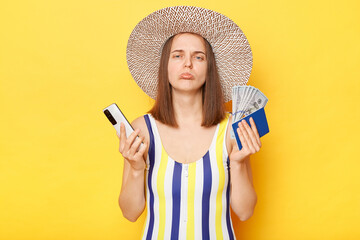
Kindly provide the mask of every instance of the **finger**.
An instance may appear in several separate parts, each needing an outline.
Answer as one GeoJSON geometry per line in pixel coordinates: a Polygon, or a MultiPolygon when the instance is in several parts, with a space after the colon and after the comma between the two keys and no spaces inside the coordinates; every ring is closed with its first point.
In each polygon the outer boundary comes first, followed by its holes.
{"type": "Polygon", "coordinates": [[[143,142],[144,138],[144,136],[143,136],[136,138],[136,139],[131,146],[131,148],[129,150],[129,154],[134,155],[135,155],[135,154],[139,148],[140,144],[143,142]]]}
{"type": "Polygon", "coordinates": [[[147,144],[145,143],[143,143],[140,147],[139,151],[134,155],[139,155],[140,157],[143,156],[147,148],[147,144]]]}
{"type": "Polygon", "coordinates": [[[259,137],[259,135],[255,122],[252,117],[250,117],[250,121],[251,127],[253,130],[255,134],[255,135],[259,137]]]}
{"type": "MultiPolygon", "coordinates": [[[[244,149],[248,150],[249,148],[249,147],[246,140],[242,130],[243,126],[242,127],[241,121],[238,125],[238,129],[237,130],[241,144],[243,148],[244,149]]],[[[238,149],[241,150],[243,149],[238,149]]]]}
{"type": "Polygon", "coordinates": [[[136,138],[140,132],[140,129],[136,129],[135,131],[131,133],[129,137],[127,138],[125,146],[125,150],[129,151],[128,150],[132,147],[131,146],[136,138]]]}
{"type": "Polygon", "coordinates": [[[242,122],[241,120],[241,129],[243,132],[244,137],[247,143],[248,147],[251,152],[255,152],[255,149],[253,145],[253,140],[252,142],[251,137],[245,126],[249,127],[244,119],[242,122]]]}
{"type": "Polygon", "coordinates": [[[257,137],[254,132],[250,127],[246,121],[243,121],[243,124],[247,132],[252,144],[253,148],[257,151],[261,150],[260,149],[257,139],[257,137]]]}
{"type": "Polygon", "coordinates": [[[120,123],[120,144],[119,148],[120,152],[122,152],[124,148],[126,139],[126,134],[125,127],[123,123],[120,123]]]}
{"type": "Polygon", "coordinates": [[[250,118],[251,130],[252,128],[254,132],[257,138],[256,138],[259,145],[261,146],[260,136],[259,135],[255,122],[251,116],[250,118]]]}

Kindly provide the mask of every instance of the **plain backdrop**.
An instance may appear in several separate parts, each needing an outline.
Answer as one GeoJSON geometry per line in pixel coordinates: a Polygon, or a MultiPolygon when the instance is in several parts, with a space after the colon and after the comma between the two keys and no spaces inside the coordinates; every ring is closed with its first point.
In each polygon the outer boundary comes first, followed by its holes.
{"type": "Polygon", "coordinates": [[[269,99],[266,109],[270,132],[262,138],[263,148],[251,160],[258,201],[254,214],[249,220],[242,222],[232,215],[237,238],[247,240],[360,239],[360,181],[359,172],[360,70],[360,2],[355,0],[250,1],[180,0],[129,1],[111,0],[66,0],[60,1],[38,0],[1,0],[0,5],[0,183],[0,239],[12,240],[19,239],[55,240],[74,239],[94,240],[139,239],[145,217],[144,213],[135,224],[124,219],[117,203],[121,183],[123,160],[118,150],[118,141],[115,131],[101,110],[115,101],[131,121],[149,110],[153,103],[134,82],[127,67],[126,48],[128,38],[132,30],[139,21],[155,10],[173,5],[192,5],[208,8],[226,15],[239,25],[249,40],[253,53],[253,70],[248,84],[259,88],[269,99]]]}

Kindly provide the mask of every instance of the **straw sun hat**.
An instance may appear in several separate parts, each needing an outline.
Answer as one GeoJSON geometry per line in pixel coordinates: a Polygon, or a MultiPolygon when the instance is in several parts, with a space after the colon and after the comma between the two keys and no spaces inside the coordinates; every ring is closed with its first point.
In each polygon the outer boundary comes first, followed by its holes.
{"type": "Polygon", "coordinates": [[[247,39],[241,29],[229,18],[217,12],[211,10],[198,7],[188,6],[175,6],[161,9],[150,14],[138,23],[130,35],[127,46],[127,61],[129,69],[134,79],[143,91],[152,98],[156,99],[159,65],[162,48],[167,39],[174,35],[184,32],[190,32],[198,34],[205,38],[210,44],[213,50],[223,90],[224,98],[226,102],[231,100],[231,87],[238,85],[245,85],[249,79],[252,67],[252,54],[250,46],[247,39]]]}

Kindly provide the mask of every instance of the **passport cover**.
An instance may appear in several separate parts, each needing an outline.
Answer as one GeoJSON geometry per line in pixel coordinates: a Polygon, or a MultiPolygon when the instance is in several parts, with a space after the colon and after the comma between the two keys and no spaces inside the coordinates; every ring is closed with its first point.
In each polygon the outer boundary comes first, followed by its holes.
{"type": "Polygon", "coordinates": [[[237,132],[238,124],[241,121],[245,119],[246,121],[249,125],[251,128],[251,125],[249,121],[250,117],[252,117],[255,123],[260,137],[264,136],[265,134],[269,133],[269,129],[266,117],[264,108],[262,108],[247,116],[232,124],[232,126],[235,136],[236,140],[239,150],[243,149],[237,132]]]}

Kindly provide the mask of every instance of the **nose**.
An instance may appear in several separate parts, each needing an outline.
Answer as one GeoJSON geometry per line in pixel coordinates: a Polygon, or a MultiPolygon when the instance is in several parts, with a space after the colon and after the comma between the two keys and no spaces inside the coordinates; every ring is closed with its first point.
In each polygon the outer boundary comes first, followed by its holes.
{"type": "Polygon", "coordinates": [[[191,56],[186,56],[184,59],[184,66],[190,68],[192,68],[192,61],[191,56]]]}

